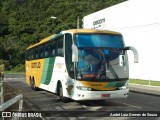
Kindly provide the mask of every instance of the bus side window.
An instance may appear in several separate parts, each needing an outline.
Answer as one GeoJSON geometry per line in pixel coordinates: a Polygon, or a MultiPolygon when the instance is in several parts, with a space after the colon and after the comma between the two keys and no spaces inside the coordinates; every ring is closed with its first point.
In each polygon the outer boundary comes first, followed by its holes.
{"type": "Polygon", "coordinates": [[[49,57],[49,44],[47,43],[44,48],[44,57],[49,57]]]}
{"type": "Polygon", "coordinates": [[[39,52],[39,58],[43,58],[44,57],[43,53],[44,49],[43,44],[41,47],[40,45],[39,52]]]}
{"type": "Polygon", "coordinates": [[[33,51],[33,59],[36,59],[36,50],[38,50],[34,48],[33,51]]]}
{"type": "Polygon", "coordinates": [[[35,51],[35,59],[38,59],[38,48],[36,48],[35,51]]]}
{"type": "Polygon", "coordinates": [[[70,77],[73,78],[74,78],[74,66],[73,68],[74,65],[72,61],[72,48],[71,50],[72,42],[72,35],[70,34],[65,34],[65,56],[66,66],[70,77]]]}
{"type": "Polygon", "coordinates": [[[59,41],[58,43],[58,47],[57,54],[61,56],[63,55],[63,41],[59,41]]]}
{"type": "Polygon", "coordinates": [[[51,41],[50,46],[50,56],[53,57],[55,56],[56,52],[56,45],[55,41],[51,41]]]}
{"type": "Polygon", "coordinates": [[[27,50],[26,53],[25,59],[28,60],[30,60],[30,51],[27,50]]]}
{"type": "Polygon", "coordinates": [[[31,60],[31,50],[29,50],[28,56],[28,60],[31,60]]]}
{"type": "Polygon", "coordinates": [[[31,53],[31,60],[35,59],[34,58],[34,54],[35,52],[32,48],[31,53]]]}
{"type": "Polygon", "coordinates": [[[64,54],[63,50],[64,52],[63,47],[63,37],[62,37],[58,39],[57,42],[57,55],[59,56],[63,56],[64,55],[63,52],[64,54]]]}

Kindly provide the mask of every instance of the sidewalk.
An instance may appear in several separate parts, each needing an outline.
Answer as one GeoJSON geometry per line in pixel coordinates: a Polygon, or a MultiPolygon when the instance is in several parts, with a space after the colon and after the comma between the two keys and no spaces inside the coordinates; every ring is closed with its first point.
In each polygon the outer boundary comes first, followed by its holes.
{"type": "Polygon", "coordinates": [[[160,87],[154,86],[143,85],[135,84],[129,84],[129,88],[131,92],[135,92],[147,94],[152,95],[160,96],[160,87]]]}

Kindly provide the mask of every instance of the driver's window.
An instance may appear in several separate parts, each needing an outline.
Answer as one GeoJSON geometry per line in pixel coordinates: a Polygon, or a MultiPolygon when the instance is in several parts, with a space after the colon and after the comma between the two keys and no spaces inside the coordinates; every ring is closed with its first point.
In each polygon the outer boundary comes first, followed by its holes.
{"type": "Polygon", "coordinates": [[[65,57],[66,65],[68,72],[69,76],[72,78],[74,78],[74,65],[72,61],[72,48],[71,50],[72,42],[72,35],[68,33],[66,34],[65,35],[65,57]]]}

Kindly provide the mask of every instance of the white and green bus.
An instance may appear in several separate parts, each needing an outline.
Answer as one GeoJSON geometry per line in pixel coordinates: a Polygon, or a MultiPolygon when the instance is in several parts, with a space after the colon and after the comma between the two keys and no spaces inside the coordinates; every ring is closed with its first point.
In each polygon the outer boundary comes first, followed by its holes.
{"type": "Polygon", "coordinates": [[[33,90],[35,90],[39,88],[58,94],[61,100],[62,101],[66,101],[68,98],[76,100],[99,100],[117,98],[127,98],[129,90],[128,86],[129,72],[127,54],[126,50],[133,50],[135,62],[138,62],[138,54],[135,48],[131,47],[126,47],[124,43],[122,35],[120,33],[111,31],[103,30],[81,29],[72,29],[70,30],[63,31],[59,34],[55,34],[48,37],[42,40],[38,43],[27,48],[26,53],[26,82],[30,85],[33,90]]]}

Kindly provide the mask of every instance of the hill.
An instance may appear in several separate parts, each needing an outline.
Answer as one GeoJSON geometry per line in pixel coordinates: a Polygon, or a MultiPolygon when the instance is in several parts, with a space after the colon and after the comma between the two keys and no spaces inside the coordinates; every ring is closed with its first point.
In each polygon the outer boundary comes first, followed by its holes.
{"type": "Polygon", "coordinates": [[[54,33],[57,33],[65,29],[68,29],[58,20],[54,20],[49,17],[54,16],[56,16],[57,17],[64,22],[67,27],[72,28],[76,28],[77,26],[77,19],[79,16],[80,22],[80,26],[82,26],[82,21],[81,21],[84,16],[105,8],[124,1],[126,0],[99,0],[101,1],[93,0],[38,0],[2,0],[4,1],[0,1],[0,64],[4,63],[6,67],[6,70],[11,70],[22,71],[24,70],[25,50],[30,44],[33,44],[39,41],[43,38],[48,36],[54,33]]]}

